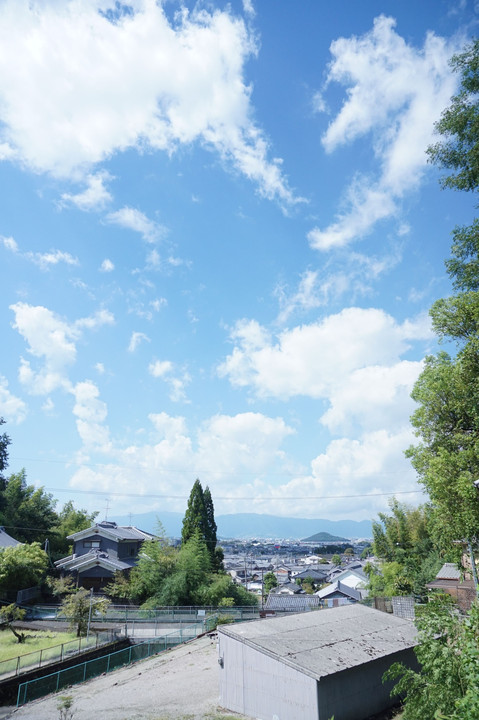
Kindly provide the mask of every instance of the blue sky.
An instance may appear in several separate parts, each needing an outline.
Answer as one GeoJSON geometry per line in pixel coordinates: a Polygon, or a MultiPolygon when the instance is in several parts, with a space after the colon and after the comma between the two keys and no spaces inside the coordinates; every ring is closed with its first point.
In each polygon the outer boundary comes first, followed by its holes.
{"type": "Polygon", "coordinates": [[[403,452],[414,439],[408,419],[414,407],[409,395],[426,354],[437,349],[427,313],[432,301],[451,292],[444,266],[453,226],[471,221],[474,210],[470,196],[439,189],[437,169],[427,165],[424,150],[433,139],[433,126],[457,86],[447,60],[477,32],[479,4],[471,0],[373,1],[188,2],[137,0],[123,4],[100,0],[0,0],[0,325],[3,342],[0,365],[0,410],[11,438],[10,471],[26,467],[28,482],[45,487],[54,497],[110,516],[182,510],[196,476],[211,489],[217,513],[254,512],[305,517],[368,519],[387,507],[388,494],[416,503],[423,498],[403,452]]]}

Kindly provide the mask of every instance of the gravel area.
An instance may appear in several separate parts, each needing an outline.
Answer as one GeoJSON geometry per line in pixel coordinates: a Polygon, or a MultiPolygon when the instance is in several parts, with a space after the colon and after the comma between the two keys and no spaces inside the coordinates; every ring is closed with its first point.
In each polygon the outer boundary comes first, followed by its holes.
{"type": "Polygon", "coordinates": [[[205,636],[152,658],[101,676],[82,684],[66,688],[57,694],[28,704],[16,710],[2,708],[6,714],[0,713],[0,717],[22,720],[59,720],[58,704],[60,696],[68,695],[73,698],[72,712],[74,720],[89,720],[93,717],[99,717],[105,720],[210,720],[228,717],[239,719],[245,717],[221,710],[218,706],[219,694],[216,636],[205,636]]]}

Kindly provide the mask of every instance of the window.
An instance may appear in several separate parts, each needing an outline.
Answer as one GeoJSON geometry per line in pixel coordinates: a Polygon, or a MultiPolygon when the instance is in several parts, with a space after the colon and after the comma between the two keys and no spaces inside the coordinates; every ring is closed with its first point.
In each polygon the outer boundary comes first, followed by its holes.
{"type": "Polygon", "coordinates": [[[85,540],[83,543],[83,547],[86,548],[95,548],[99,549],[101,545],[101,541],[99,540],[85,540]]]}

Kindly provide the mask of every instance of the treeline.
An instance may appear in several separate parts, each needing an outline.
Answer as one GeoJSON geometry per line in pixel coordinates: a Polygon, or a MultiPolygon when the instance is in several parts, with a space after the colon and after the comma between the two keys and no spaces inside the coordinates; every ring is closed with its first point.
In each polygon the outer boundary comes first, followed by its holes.
{"type": "MultiPolygon", "coordinates": [[[[25,470],[6,476],[8,465],[8,449],[12,439],[4,431],[0,436],[0,524],[8,534],[23,543],[32,543],[37,542],[44,546],[46,541],[53,560],[69,554],[69,542],[67,536],[93,524],[98,513],[89,513],[83,509],[76,509],[71,501],[67,502],[60,511],[56,512],[56,500],[42,488],[37,488],[28,484],[25,470]]],[[[5,424],[4,418],[0,417],[0,426],[5,424]]]]}

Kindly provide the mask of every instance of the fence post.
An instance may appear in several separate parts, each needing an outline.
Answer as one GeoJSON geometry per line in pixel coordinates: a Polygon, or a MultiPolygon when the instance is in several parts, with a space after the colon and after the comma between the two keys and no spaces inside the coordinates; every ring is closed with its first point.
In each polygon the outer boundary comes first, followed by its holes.
{"type": "Polygon", "coordinates": [[[20,656],[18,656],[17,659],[17,663],[15,675],[18,675],[19,669],[20,660],[20,656]]]}
{"type": "Polygon", "coordinates": [[[42,657],[43,649],[41,649],[39,655],[39,667],[41,667],[42,661],[42,657]]]}
{"type": "Polygon", "coordinates": [[[87,663],[85,661],[84,663],[84,675],[83,680],[85,683],[86,675],[86,667],[87,663]]]}

